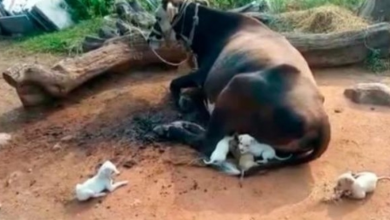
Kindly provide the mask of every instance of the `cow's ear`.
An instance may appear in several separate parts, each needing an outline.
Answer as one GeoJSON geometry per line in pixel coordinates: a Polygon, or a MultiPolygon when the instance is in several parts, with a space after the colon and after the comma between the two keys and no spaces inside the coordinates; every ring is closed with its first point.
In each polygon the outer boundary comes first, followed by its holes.
{"type": "Polygon", "coordinates": [[[167,4],[167,8],[166,9],[170,22],[172,21],[175,16],[178,12],[178,7],[173,4],[172,2],[168,2],[167,4]]]}

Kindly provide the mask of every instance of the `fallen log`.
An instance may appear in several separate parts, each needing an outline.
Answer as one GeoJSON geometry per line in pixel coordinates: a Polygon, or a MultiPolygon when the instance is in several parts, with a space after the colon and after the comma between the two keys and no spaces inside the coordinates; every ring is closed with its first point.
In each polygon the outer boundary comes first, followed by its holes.
{"type": "MultiPolygon", "coordinates": [[[[90,52],[86,53],[79,57],[70,59],[64,59],[50,68],[45,67],[37,64],[31,64],[17,65],[8,69],[3,72],[3,77],[6,82],[15,88],[24,107],[34,106],[43,104],[49,101],[54,97],[58,98],[64,97],[70,92],[92,78],[107,72],[122,72],[131,68],[163,63],[149,48],[144,39],[140,36],[135,37],[127,36],[117,38],[108,40],[104,46],[90,52]]],[[[163,47],[156,51],[161,57],[170,62],[178,63],[186,59],[186,54],[180,45],[174,45],[171,47],[163,47]]]]}
{"type": "Polygon", "coordinates": [[[375,51],[381,57],[388,57],[390,53],[390,23],[384,22],[382,23],[374,24],[365,29],[340,33],[320,34],[300,34],[288,33],[284,34],[287,38],[303,55],[311,67],[315,68],[332,67],[344,66],[363,62],[369,55],[375,51]]]}
{"type": "MultiPolygon", "coordinates": [[[[107,41],[104,46],[84,54],[77,58],[63,60],[50,69],[36,64],[25,64],[21,66],[12,67],[3,73],[3,77],[11,86],[15,87],[22,102],[25,107],[37,105],[41,104],[49,100],[53,97],[64,97],[72,90],[94,77],[107,72],[118,72],[125,69],[156,64],[162,62],[149,48],[146,42],[141,36],[133,37],[126,36],[107,41]]],[[[357,63],[364,61],[371,51],[378,51],[381,56],[389,56],[390,40],[390,23],[379,23],[359,31],[351,31],[343,33],[331,34],[305,34],[285,33],[283,34],[303,55],[311,67],[334,67],[357,63]]],[[[185,59],[186,55],[182,47],[175,46],[173,47],[163,47],[157,51],[163,58],[172,62],[179,62],[185,59]]]]}

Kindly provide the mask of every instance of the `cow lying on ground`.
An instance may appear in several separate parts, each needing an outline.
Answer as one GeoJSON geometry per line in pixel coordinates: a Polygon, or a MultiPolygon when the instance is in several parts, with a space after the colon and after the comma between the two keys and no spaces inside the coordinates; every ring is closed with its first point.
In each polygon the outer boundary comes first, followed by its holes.
{"type": "Polygon", "coordinates": [[[166,136],[189,144],[208,158],[211,155],[219,141],[227,135],[231,135],[235,132],[248,134],[254,137],[259,142],[271,145],[279,152],[294,153],[290,159],[283,161],[272,161],[267,164],[258,166],[262,169],[273,168],[307,163],[320,157],[327,150],[331,136],[331,129],[327,114],[323,108],[324,98],[318,88],[309,66],[301,54],[288,41],[285,37],[271,30],[261,22],[250,17],[238,13],[221,11],[198,2],[178,0],[163,0],[161,5],[156,12],[156,22],[148,39],[150,46],[157,49],[163,41],[182,41],[196,55],[199,68],[186,75],[178,77],[171,82],[170,87],[171,94],[176,104],[179,108],[183,107],[187,98],[181,95],[182,89],[189,88],[200,88],[204,96],[205,105],[210,115],[206,131],[201,135],[195,135],[182,127],[173,125],[165,126],[166,136]]]}

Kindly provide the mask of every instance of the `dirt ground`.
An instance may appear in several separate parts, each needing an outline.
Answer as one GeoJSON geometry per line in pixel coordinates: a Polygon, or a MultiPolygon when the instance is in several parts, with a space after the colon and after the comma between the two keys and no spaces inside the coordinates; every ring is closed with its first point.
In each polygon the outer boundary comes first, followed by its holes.
{"type": "MultiPolygon", "coordinates": [[[[325,105],[332,122],[332,140],[328,151],[318,160],[308,165],[272,171],[267,174],[246,179],[243,188],[239,187],[237,178],[223,175],[211,169],[186,166],[175,166],[165,161],[187,148],[178,145],[153,143],[140,144],[134,140],[132,115],[148,112],[153,107],[166,105],[167,86],[176,73],[167,71],[135,71],[118,75],[109,74],[90,83],[83,88],[74,92],[69,98],[44,109],[23,109],[13,89],[0,78],[0,131],[12,134],[13,138],[10,144],[0,149],[0,220],[51,220],[72,219],[83,220],[112,219],[173,220],[218,219],[229,220],[280,219],[288,220],[319,219],[378,220],[390,218],[390,182],[382,181],[376,192],[365,201],[343,201],[338,204],[322,203],[321,199],[328,197],[335,177],[346,170],[370,170],[382,175],[390,174],[390,135],[388,131],[390,122],[390,110],[378,107],[353,105],[342,96],[344,88],[359,82],[390,82],[390,74],[375,75],[355,66],[351,68],[320,70],[313,71],[326,98],[325,105]],[[103,198],[80,204],[74,200],[74,186],[94,173],[99,163],[107,159],[117,163],[121,173],[116,180],[129,180],[130,184],[103,198]],[[70,135],[75,138],[68,142],[55,146],[60,139],[70,135]]],[[[35,57],[21,57],[15,58],[0,55],[0,71],[18,61],[35,62],[35,57]]],[[[53,64],[57,57],[39,55],[38,61],[45,64],[53,64]]],[[[157,107],[154,114],[161,113],[157,107]]],[[[141,134],[142,139],[149,134],[141,134]]]]}

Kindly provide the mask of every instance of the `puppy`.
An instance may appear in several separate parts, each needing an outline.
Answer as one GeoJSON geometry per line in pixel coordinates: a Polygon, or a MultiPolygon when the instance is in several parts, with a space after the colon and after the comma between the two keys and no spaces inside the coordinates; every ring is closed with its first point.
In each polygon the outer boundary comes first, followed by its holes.
{"type": "Polygon", "coordinates": [[[91,198],[95,198],[102,197],[108,194],[102,191],[107,190],[112,192],[119,187],[128,184],[128,181],[121,181],[114,184],[113,181],[113,175],[116,174],[118,175],[120,173],[112,162],[106,160],[99,169],[96,175],[81,184],[77,184],[75,188],[76,193],[76,197],[79,201],[83,201],[87,200],[91,198]]]}
{"type": "Polygon", "coordinates": [[[360,172],[355,174],[350,171],[340,175],[337,179],[337,184],[334,188],[335,194],[339,197],[345,196],[354,199],[364,199],[367,194],[374,192],[377,186],[378,181],[382,179],[390,179],[390,177],[378,177],[375,173],[371,172],[360,172]]]}
{"type": "Polygon", "coordinates": [[[238,148],[239,142],[238,136],[236,133],[233,137],[233,139],[229,141],[229,149],[230,151],[233,155],[236,160],[237,160],[240,171],[240,186],[242,186],[242,184],[245,172],[251,168],[259,165],[255,162],[255,158],[254,155],[249,152],[245,153],[241,153],[240,149],[238,148]]]}
{"type": "Polygon", "coordinates": [[[219,141],[215,149],[210,157],[210,160],[208,161],[204,159],[203,160],[204,163],[208,165],[213,164],[220,164],[225,161],[227,156],[229,152],[229,141],[230,141],[234,138],[231,136],[226,136],[221,140],[219,141]]]}
{"type": "Polygon", "coordinates": [[[256,163],[259,163],[264,164],[268,163],[268,160],[275,158],[279,160],[285,160],[290,159],[292,155],[288,156],[290,157],[282,158],[277,156],[275,150],[270,145],[259,143],[256,139],[251,136],[247,134],[241,134],[243,135],[239,135],[239,144],[238,148],[240,149],[242,155],[243,154],[250,153],[254,155],[256,157],[262,157],[262,160],[257,160],[256,163]]]}

